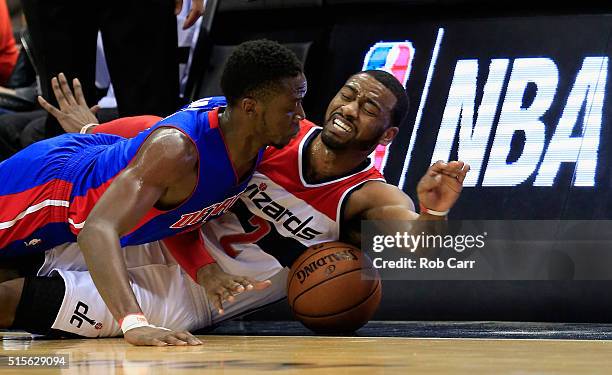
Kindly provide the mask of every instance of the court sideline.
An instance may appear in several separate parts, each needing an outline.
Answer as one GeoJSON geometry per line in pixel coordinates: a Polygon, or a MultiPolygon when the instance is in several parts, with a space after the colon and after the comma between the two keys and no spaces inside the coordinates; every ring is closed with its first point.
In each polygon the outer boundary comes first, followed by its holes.
{"type": "Polygon", "coordinates": [[[29,334],[3,331],[1,355],[5,364],[0,369],[0,374],[134,374],[202,373],[255,374],[261,373],[364,374],[412,373],[417,374],[592,374],[605,373],[612,365],[612,343],[607,325],[472,322],[468,323],[402,322],[372,322],[352,337],[336,337],[314,336],[295,322],[236,322],[225,324],[208,334],[199,336],[206,343],[199,347],[173,347],[159,348],[130,346],[121,339],[32,340],[29,334]],[[35,356],[68,355],[69,366],[62,368],[29,368],[6,365],[7,356],[35,356]]]}

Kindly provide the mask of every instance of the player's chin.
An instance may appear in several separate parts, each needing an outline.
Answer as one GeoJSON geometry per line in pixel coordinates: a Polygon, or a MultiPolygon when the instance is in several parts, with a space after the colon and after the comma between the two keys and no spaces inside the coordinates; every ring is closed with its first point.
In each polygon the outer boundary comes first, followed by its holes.
{"type": "Polygon", "coordinates": [[[290,139],[286,141],[277,142],[272,144],[271,146],[277,149],[281,149],[288,145],[290,141],[290,139]]]}
{"type": "Polygon", "coordinates": [[[324,144],[329,148],[333,150],[341,150],[349,147],[350,139],[343,139],[337,136],[330,132],[323,131],[321,134],[321,139],[324,144]]]}
{"type": "Polygon", "coordinates": [[[281,149],[288,145],[295,136],[296,135],[292,134],[272,144],[273,147],[277,149],[281,149]]]}

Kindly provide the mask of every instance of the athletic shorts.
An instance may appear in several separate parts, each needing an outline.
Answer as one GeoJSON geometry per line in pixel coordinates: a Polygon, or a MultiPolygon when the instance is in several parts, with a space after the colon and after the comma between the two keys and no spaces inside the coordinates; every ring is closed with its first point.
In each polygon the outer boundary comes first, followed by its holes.
{"type": "Polygon", "coordinates": [[[76,236],[71,228],[69,213],[72,202],[73,187],[83,185],[83,175],[90,173],[90,168],[97,154],[124,138],[105,134],[99,134],[86,136],[78,134],[65,134],[60,136],[35,143],[6,160],[0,162],[0,235],[0,258],[16,257],[44,251],[64,243],[76,241],[76,236]]]}
{"type": "MultiPolygon", "coordinates": [[[[286,285],[287,269],[282,269],[271,278],[273,285],[262,291],[252,291],[243,293],[237,296],[234,302],[224,305],[225,314],[220,315],[207,299],[204,289],[195,283],[176,263],[174,259],[160,241],[154,243],[130,247],[124,250],[131,286],[142,309],[149,322],[154,325],[168,328],[177,331],[191,331],[204,328],[269,305],[286,297],[286,285]]],[[[76,244],[66,244],[47,252],[45,262],[39,271],[38,276],[58,275],[64,280],[65,291],[61,305],[50,329],[74,334],[85,337],[112,337],[122,335],[119,325],[114,319],[98,292],[85,265],[82,255],[76,244]]]]}

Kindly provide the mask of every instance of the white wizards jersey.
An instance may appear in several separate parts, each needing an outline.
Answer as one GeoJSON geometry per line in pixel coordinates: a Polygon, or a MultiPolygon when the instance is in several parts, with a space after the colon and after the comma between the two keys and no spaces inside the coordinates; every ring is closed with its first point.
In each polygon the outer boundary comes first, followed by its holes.
{"type": "Polygon", "coordinates": [[[205,224],[202,229],[206,248],[225,271],[262,280],[268,278],[284,267],[288,267],[308,247],[318,243],[338,240],[340,236],[342,212],[350,194],[366,182],[374,180],[385,181],[371,159],[344,176],[327,181],[312,184],[305,180],[304,166],[305,150],[321,129],[304,119],[298,134],[286,147],[279,149],[268,147],[250,182],[240,198],[226,214],[205,224]]]}

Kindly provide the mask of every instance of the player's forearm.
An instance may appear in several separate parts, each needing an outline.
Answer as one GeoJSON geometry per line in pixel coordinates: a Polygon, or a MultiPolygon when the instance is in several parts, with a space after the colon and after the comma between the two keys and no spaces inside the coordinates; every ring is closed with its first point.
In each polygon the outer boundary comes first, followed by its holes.
{"type": "MultiPolygon", "coordinates": [[[[398,233],[406,234],[412,236],[418,236],[424,233],[432,235],[448,233],[448,224],[447,217],[434,215],[424,212],[418,214],[413,210],[401,205],[381,207],[371,211],[366,219],[370,221],[369,225],[372,233],[390,235],[395,235],[398,233]]],[[[358,238],[357,233],[353,233],[350,242],[355,243],[355,240],[359,239],[358,244],[362,243],[360,233],[358,238]]],[[[416,247],[414,251],[419,251],[421,247],[416,247]]]]}
{"type": "Polygon", "coordinates": [[[164,239],[163,242],[181,267],[191,276],[194,281],[198,282],[198,274],[199,270],[206,266],[215,262],[214,258],[210,255],[205,246],[199,230],[177,235],[164,239]]]}
{"type": "Polygon", "coordinates": [[[111,313],[117,321],[129,314],[142,312],[130,284],[127,269],[120,245],[118,233],[107,226],[87,223],[78,237],[78,244],[83,254],[94,284],[111,313]]]}

